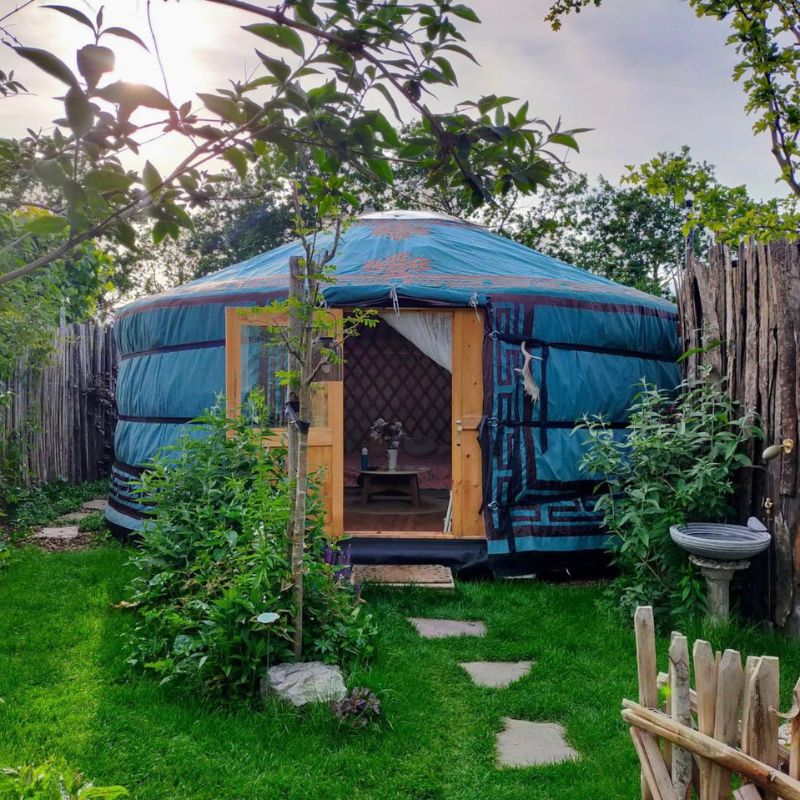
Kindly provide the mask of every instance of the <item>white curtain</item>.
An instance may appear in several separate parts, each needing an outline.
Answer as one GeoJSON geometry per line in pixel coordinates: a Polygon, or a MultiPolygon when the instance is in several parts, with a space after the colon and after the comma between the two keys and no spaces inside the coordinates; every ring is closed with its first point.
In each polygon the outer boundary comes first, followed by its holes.
{"type": "Polygon", "coordinates": [[[439,365],[452,373],[452,319],[451,314],[445,312],[395,311],[387,311],[380,314],[382,320],[388,324],[425,354],[439,365]]]}

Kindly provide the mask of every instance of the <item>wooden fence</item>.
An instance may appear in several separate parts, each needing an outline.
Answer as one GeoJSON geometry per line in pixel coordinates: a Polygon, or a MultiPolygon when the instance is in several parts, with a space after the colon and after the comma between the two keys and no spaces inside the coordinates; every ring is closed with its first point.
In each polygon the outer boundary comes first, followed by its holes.
{"type": "Polygon", "coordinates": [[[752,568],[748,577],[749,605],[757,616],[772,616],[776,624],[795,634],[800,633],[800,593],[797,588],[800,575],[800,497],[798,493],[798,394],[800,375],[797,362],[800,345],[800,248],[782,241],[765,246],[752,243],[733,250],[719,246],[711,247],[706,260],[689,257],[678,295],[683,339],[688,349],[719,340],[722,344],[687,360],[690,373],[701,363],[710,364],[719,375],[725,378],[731,395],[745,409],[757,411],[767,439],[751,449],[757,467],[740,471],[737,499],[742,521],[752,514],[764,520],[774,537],[770,554],[752,568]],[[760,461],[761,448],[791,439],[794,449],[765,464],[760,461]]]}
{"type": "Polygon", "coordinates": [[[800,680],[794,687],[792,709],[780,715],[780,663],[776,657],[747,657],[743,667],[741,653],[731,649],[715,653],[708,641],[695,640],[691,657],[694,688],[690,687],[690,658],[687,637],[673,632],[669,648],[667,673],[658,673],[652,607],[637,608],[635,623],[639,693],[638,702],[623,700],[623,715],[642,766],[642,800],[726,800],[731,797],[740,800],[800,800],[800,680]],[[669,687],[662,700],[659,696],[661,687],[669,687]],[[732,786],[733,775],[737,776],[738,788],[732,786]]]}
{"type": "Polygon", "coordinates": [[[114,391],[117,366],[117,353],[111,327],[89,323],[65,325],[56,332],[51,360],[43,369],[29,369],[23,362],[9,383],[0,382],[0,463],[28,486],[63,478],[73,482],[98,479],[108,474],[113,456],[113,437],[115,421],[114,391]]]}

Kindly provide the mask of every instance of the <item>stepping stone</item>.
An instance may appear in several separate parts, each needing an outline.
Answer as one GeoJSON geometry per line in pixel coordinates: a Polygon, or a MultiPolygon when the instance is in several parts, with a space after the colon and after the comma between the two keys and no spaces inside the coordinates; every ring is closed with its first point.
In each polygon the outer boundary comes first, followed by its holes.
{"type": "Polygon", "coordinates": [[[107,499],[103,498],[97,498],[85,502],[82,506],[81,511],[105,511],[108,505],[107,499]]]}
{"type": "Polygon", "coordinates": [[[479,686],[493,688],[504,688],[526,675],[533,665],[533,661],[505,662],[477,661],[473,662],[463,662],[459,665],[469,674],[473,682],[479,686]]]}
{"type": "Polygon", "coordinates": [[[481,637],[486,634],[486,625],[480,621],[467,621],[444,619],[408,618],[423,638],[434,639],[461,636],[470,636],[481,637]]]}
{"type": "Polygon", "coordinates": [[[78,526],[74,525],[69,526],[55,527],[46,527],[33,534],[32,538],[44,540],[69,540],[76,539],[80,534],[78,526]]]}
{"type": "Polygon", "coordinates": [[[354,565],[351,574],[351,583],[356,584],[370,583],[391,586],[418,586],[427,588],[446,589],[454,589],[454,583],[451,569],[440,565],[425,564],[427,565],[354,565]]]}
{"type": "Polygon", "coordinates": [[[85,511],[75,511],[62,515],[59,519],[60,522],[78,522],[92,515],[95,512],[85,511]]]}
{"type": "Polygon", "coordinates": [[[504,767],[526,767],[549,764],[554,764],[579,759],[579,754],[564,740],[564,729],[560,724],[533,722],[504,718],[505,729],[497,734],[496,749],[498,764],[504,767]]]}

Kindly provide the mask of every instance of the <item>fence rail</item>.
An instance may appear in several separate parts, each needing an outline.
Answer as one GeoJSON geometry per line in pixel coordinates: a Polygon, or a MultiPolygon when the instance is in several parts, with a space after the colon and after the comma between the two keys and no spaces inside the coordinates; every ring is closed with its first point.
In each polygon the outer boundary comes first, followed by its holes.
{"type": "Polygon", "coordinates": [[[114,394],[117,365],[117,354],[112,327],[91,323],[65,325],[55,333],[52,355],[47,365],[39,369],[31,369],[22,363],[10,381],[0,383],[0,462],[24,484],[29,486],[61,478],[74,482],[97,479],[108,474],[113,456],[113,437],[115,421],[114,394]]]}

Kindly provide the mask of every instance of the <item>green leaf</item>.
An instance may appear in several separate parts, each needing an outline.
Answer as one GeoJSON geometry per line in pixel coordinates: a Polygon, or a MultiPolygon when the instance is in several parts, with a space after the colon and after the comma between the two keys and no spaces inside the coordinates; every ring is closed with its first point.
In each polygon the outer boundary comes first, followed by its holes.
{"type": "Polygon", "coordinates": [[[33,170],[37,177],[46,184],[52,186],[62,186],[66,180],[66,176],[60,164],[54,159],[44,159],[35,161],[33,166],[33,170]]]}
{"type": "Polygon", "coordinates": [[[109,48],[104,46],[88,45],[79,49],[77,55],[77,62],[80,73],[84,76],[90,89],[95,88],[102,74],[113,71],[115,64],[115,57],[113,51],[109,48]]]}
{"type": "Polygon", "coordinates": [[[453,44],[446,44],[439,49],[444,50],[449,50],[457,53],[468,58],[476,64],[480,64],[475,57],[470,51],[463,47],[459,45],[453,44]]]}
{"type": "Polygon", "coordinates": [[[101,35],[109,34],[135,42],[145,50],[149,52],[148,48],[141,38],[132,32],[124,28],[113,26],[103,30],[101,35]]]}
{"type": "Polygon", "coordinates": [[[373,89],[381,92],[391,108],[398,121],[402,122],[402,118],[395,100],[391,92],[388,87],[381,83],[377,83],[372,86],[373,89]]]}
{"type": "Polygon", "coordinates": [[[112,190],[126,191],[133,182],[133,179],[124,173],[115,170],[107,169],[90,170],[86,175],[84,181],[87,186],[98,191],[114,191],[112,190]]]}
{"type": "Polygon", "coordinates": [[[56,234],[64,230],[69,224],[65,218],[53,215],[39,216],[27,221],[23,224],[23,228],[30,233],[34,235],[49,235],[56,234]]]}
{"type": "Polygon", "coordinates": [[[53,54],[47,51],[38,48],[20,47],[14,47],[17,54],[34,64],[48,74],[56,78],[69,86],[75,87],[79,87],[78,80],[66,64],[53,54]]]}
{"type": "Polygon", "coordinates": [[[480,20],[476,13],[470,8],[463,4],[458,4],[449,6],[448,11],[465,20],[476,23],[480,23],[480,20]]]}
{"type": "Polygon", "coordinates": [[[367,163],[372,172],[381,180],[389,184],[393,183],[394,175],[390,165],[385,159],[367,159],[367,163]]]}
{"type": "Polygon", "coordinates": [[[223,119],[238,125],[245,121],[245,115],[235,102],[227,98],[212,94],[199,93],[198,96],[209,110],[223,119]]]}
{"type": "Polygon", "coordinates": [[[150,195],[153,196],[157,195],[162,186],[163,181],[159,173],[148,159],[143,169],[142,176],[142,181],[145,188],[150,195]]]}
{"type": "Polygon", "coordinates": [[[276,59],[269,56],[256,49],[256,53],[262,62],[272,75],[281,82],[287,81],[292,71],[290,66],[281,59],[276,59]]]}
{"type": "Polygon", "coordinates": [[[95,26],[88,17],[78,10],[70,7],[59,5],[45,5],[41,7],[55,10],[90,28],[95,33],[95,26]]]}
{"type": "Polygon", "coordinates": [[[97,91],[96,95],[109,102],[117,104],[130,110],[140,106],[169,111],[174,109],[173,103],[157,90],[149,85],[130,83],[122,81],[117,81],[97,91]]]}
{"type": "Polygon", "coordinates": [[[548,142],[556,144],[560,144],[576,151],[576,152],[580,150],[578,144],[573,135],[566,133],[552,133],[548,138],[548,142]]]}
{"type": "Polygon", "coordinates": [[[164,220],[157,220],[153,227],[152,236],[153,241],[156,245],[160,244],[167,235],[171,235],[173,239],[177,239],[179,235],[179,227],[176,222],[164,220]]]}
{"type": "Polygon", "coordinates": [[[86,135],[92,128],[94,121],[94,115],[91,106],[87,97],[82,90],[76,87],[71,87],[68,91],[65,100],[65,106],[67,119],[72,130],[76,138],[79,139],[86,135]]]}
{"type": "Polygon", "coordinates": [[[242,180],[246,177],[248,170],[248,162],[244,153],[239,149],[235,147],[229,147],[223,154],[223,158],[231,164],[239,176],[242,180]]]}
{"type": "Polygon", "coordinates": [[[399,146],[399,140],[397,132],[385,116],[381,112],[376,110],[368,113],[369,120],[375,129],[379,132],[386,143],[392,146],[399,146]]]}
{"type": "Polygon", "coordinates": [[[257,23],[252,25],[243,26],[243,29],[293,52],[302,57],[305,53],[304,46],[301,38],[298,33],[289,27],[266,23],[257,23]]]}
{"type": "Polygon", "coordinates": [[[134,249],[136,242],[136,232],[132,225],[129,223],[123,221],[115,224],[114,231],[116,240],[125,247],[129,249],[134,249]]]}

